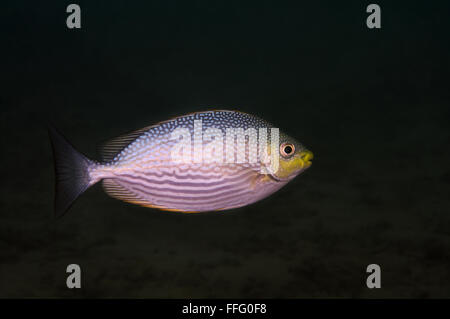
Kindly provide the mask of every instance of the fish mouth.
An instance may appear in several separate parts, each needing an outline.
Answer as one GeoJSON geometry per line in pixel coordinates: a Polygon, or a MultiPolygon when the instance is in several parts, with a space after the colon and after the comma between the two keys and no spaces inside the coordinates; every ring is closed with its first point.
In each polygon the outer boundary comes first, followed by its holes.
{"type": "Polygon", "coordinates": [[[312,164],[311,160],[315,157],[314,156],[312,152],[308,150],[303,150],[298,154],[299,160],[301,163],[302,169],[305,169],[311,166],[312,164]]]}

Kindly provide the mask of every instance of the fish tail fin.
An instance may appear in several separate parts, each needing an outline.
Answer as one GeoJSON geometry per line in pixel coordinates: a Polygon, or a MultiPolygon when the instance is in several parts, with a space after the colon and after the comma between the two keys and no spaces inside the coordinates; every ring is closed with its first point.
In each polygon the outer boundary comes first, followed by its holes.
{"type": "Polygon", "coordinates": [[[55,175],[55,217],[62,217],[75,201],[85,190],[91,186],[88,167],[94,163],[79,152],[53,127],[49,125],[48,130],[52,147],[54,159],[55,175]]]}

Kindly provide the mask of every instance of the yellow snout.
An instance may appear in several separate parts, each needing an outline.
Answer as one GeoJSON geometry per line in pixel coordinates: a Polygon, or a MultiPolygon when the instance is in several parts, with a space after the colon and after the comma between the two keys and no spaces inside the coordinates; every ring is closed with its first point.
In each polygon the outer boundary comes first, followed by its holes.
{"type": "Polygon", "coordinates": [[[302,163],[302,168],[307,168],[312,165],[311,160],[312,160],[314,156],[312,152],[308,150],[303,150],[305,151],[301,151],[298,156],[299,156],[299,161],[303,162],[302,163]]]}

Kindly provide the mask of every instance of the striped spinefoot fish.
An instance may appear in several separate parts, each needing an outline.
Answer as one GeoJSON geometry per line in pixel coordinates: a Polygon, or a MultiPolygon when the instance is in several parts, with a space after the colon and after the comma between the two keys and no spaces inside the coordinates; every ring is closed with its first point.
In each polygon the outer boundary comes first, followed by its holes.
{"type": "Polygon", "coordinates": [[[80,153],[60,134],[53,128],[49,128],[55,162],[56,181],[55,212],[57,216],[63,215],[80,194],[101,180],[107,194],[120,200],[148,207],[171,211],[188,212],[200,212],[224,210],[240,207],[256,202],[274,193],[310,166],[313,154],[295,139],[279,133],[277,141],[271,133],[264,137],[263,131],[273,130],[271,125],[258,117],[237,111],[217,110],[193,113],[168,120],[113,139],[102,147],[102,161],[91,160],[80,153]],[[237,129],[230,140],[227,135],[229,128],[237,129]],[[260,160],[264,150],[271,161],[260,160]],[[181,154],[186,157],[174,158],[174,154],[181,154]],[[277,166],[268,166],[277,161],[277,166]],[[183,139],[184,143],[181,148],[179,144],[183,139]],[[256,142],[256,149],[250,144],[256,142]],[[245,141],[244,146],[238,143],[245,141]],[[257,156],[251,153],[257,152],[257,156]]]}

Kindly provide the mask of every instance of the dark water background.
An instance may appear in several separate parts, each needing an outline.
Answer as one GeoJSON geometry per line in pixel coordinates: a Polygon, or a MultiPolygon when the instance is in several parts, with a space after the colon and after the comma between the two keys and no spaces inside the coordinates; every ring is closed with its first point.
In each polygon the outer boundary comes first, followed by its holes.
{"type": "Polygon", "coordinates": [[[368,30],[365,25],[367,1],[250,2],[238,1],[76,1],[82,8],[82,30],[68,30],[65,25],[67,1],[26,2],[14,1],[1,4],[0,103],[1,114],[0,271],[0,297],[443,297],[450,297],[450,188],[449,1],[376,1],[382,8],[382,30],[368,30]],[[306,144],[315,154],[313,167],[276,194],[256,204],[227,212],[190,215],[164,212],[132,205],[109,198],[98,185],[87,191],[61,220],[53,219],[53,161],[45,125],[48,120],[55,124],[80,151],[95,159],[98,142],[179,114],[211,108],[237,109],[260,116],[306,144]],[[75,291],[65,288],[66,266],[71,263],[81,264],[83,288],[75,291]],[[378,263],[382,269],[382,289],[368,290],[365,284],[367,264],[378,263]]]}

